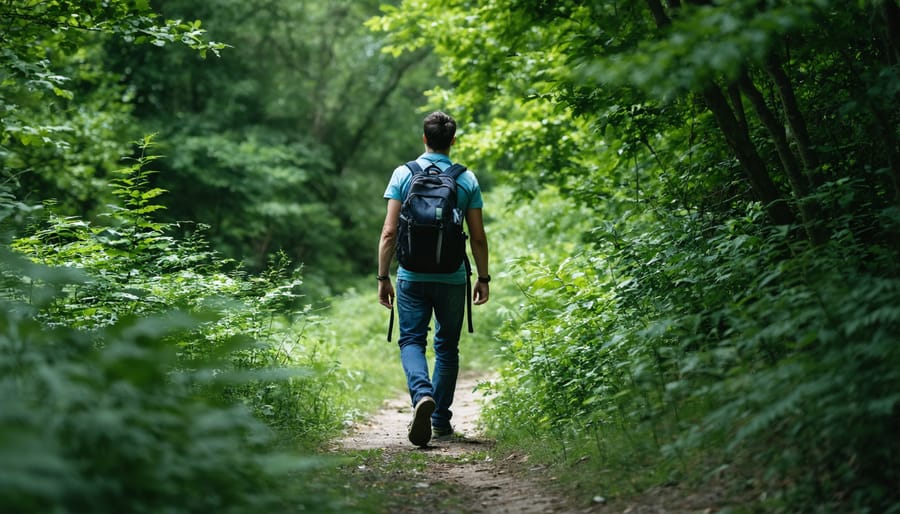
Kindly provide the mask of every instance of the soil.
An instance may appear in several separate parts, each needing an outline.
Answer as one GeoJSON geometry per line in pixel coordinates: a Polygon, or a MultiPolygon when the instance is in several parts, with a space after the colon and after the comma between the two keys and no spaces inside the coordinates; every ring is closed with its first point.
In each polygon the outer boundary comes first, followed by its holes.
{"type": "Polygon", "coordinates": [[[407,427],[412,411],[408,397],[387,400],[381,410],[366,421],[355,426],[339,441],[336,449],[343,452],[377,450],[380,461],[375,465],[359,465],[354,473],[389,473],[389,477],[368,477],[368,484],[389,484],[406,483],[411,485],[410,490],[391,493],[401,496],[389,510],[393,513],[415,514],[436,512],[466,514],[488,513],[501,514],[578,513],[601,512],[603,505],[575,505],[552,490],[552,477],[546,476],[544,467],[528,467],[526,456],[513,453],[503,458],[493,458],[489,451],[495,443],[482,435],[478,424],[481,405],[486,399],[476,387],[480,377],[466,376],[459,379],[453,406],[453,423],[457,436],[449,440],[432,440],[426,448],[415,447],[407,439],[407,427]],[[423,462],[422,469],[402,470],[403,465],[391,466],[391,462],[423,462]]]}
{"type": "Polygon", "coordinates": [[[727,511],[728,501],[723,493],[724,488],[715,487],[691,491],[675,486],[655,487],[629,498],[608,499],[599,495],[581,494],[579,498],[567,497],[548,467],[529,463],[527,454],[511,453],[498,457],[492,441],[482,435],[479,424],[481,406],[489,399],[476,387],[485,377],[463,375],[458,382],[453,408],[453,421],[458,437],[448,441],[434,440],[425,448],[414,447],[407,439],[407,426],[413,413],[407,395],[387,400],[381,409],[367,420],[352,427],[331,450],[346,454],[366,455],[368,459],[349,470],[365,488],[376,488],[391,499],[384,512],[392,514],[577,514],[590,513],[653,514],[708,514],[727,511]]]}

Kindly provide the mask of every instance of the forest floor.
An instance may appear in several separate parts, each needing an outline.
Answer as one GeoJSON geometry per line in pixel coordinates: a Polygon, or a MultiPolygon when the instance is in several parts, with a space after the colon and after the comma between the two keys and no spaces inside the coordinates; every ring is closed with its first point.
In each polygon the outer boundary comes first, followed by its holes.
{"type": "Polygon", "coordinates": [[[377,413],[353,427],[331,449],[337,453],[356,456],[353,466],[346,466],[360,501],[365,501],[365,490],[376,489],[379,495],[387,498],[386,512],[401,514],[455,514],[622,513],[626,514],[675,513],[710,513],[716,510],[699,507],[695,502],[680,502],[672,496],[672,492],[656,490],[629,501],[610,501],[597,495],[568,495],[547,466],[529,464],[527,454],[513,452],[499,457],[494,451],[494,442],[481,436],[478,424],[480,410],[485,398],[476,388],[479,376],[462,376],[458,384],[453,408],[456,433],[464,435],[448,441],[434,440],[425,448],[414,447],[407,439],[407,426],[411,416],[411,408],[407,397],[388,399],[377,413]],[[694,504],[681,508],[673,505],[694,504]]]}

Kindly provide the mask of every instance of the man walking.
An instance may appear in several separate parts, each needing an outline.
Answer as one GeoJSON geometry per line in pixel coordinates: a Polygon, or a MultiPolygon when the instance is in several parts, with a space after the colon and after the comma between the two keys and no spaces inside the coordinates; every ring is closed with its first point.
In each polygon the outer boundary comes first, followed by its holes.
{"type": "MultiPolygon", "coordinates": [[[[400,355],[414,411],[408,434],[410,442],[418,446],[426,446],[433,434],[440,436],[452,435],[451,410],[459,367],[458,345],[461,333],[466,302],[467,269],[463,262],[459,268],[447,273],[424,273],[405,269],[402,264],[398,267],[396,295],[400,335],[399,339],[400,355]],[[434,347],[435,361],[433,376],[429,378],[426,356],[427,335],[433,314],[435,321],[434,347]]],[[[457,208],[463,213],[469,236],[470,246],[478,278],[473,287],[472,300],[475,305],[485,304],[489,299],[488,244],[482,216],[483,199],[476,176],[468,169],[456,179],[457,208]]],[[[384,195],[387,200],[387,210],[378,249],[378,295],[380,304],[392,309],[395,292],[389,276],[391,263],[396,250],[401,206],[408,193],[413,174],[408,166],[400,166],[394,170],[384,195]]],[[[451,167],[450,150],[455,143],[456,121],[444,112],[434,112],[425,117],[423,140],[426,151],[415,160],[423,170],[433,165],[444,171],[451,167]]]]}

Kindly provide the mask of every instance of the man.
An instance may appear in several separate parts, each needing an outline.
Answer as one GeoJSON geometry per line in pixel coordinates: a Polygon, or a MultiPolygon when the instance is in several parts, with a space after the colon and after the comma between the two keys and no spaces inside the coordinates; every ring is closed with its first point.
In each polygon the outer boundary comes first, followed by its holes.
{"type": "MultiPolygon", "coordinates": [[[[414,412],[408,435],[410,441],[417,446],[426,446],[433,434],[440,436],[452,435],[451,410],[459,367],[458,347],[466,302],[466,268],[462,265],[451,273],[421,273],[409,271],[400,266],[397,273],[397,302],[400,335],[399,340],[401,363],[405,373],[414,412]],[[433,379],[429,378],[426,356],[427,334],[433,313],[435,320],[434,348],[435,360],[433,379]]],[[[482,305],[489,299],[488,245],[482,215],[483,200],[476,176],[468,170],[457,178],[457,207],[465,213],[465,223],[468,229],[471,250],[478,278],[473,287],[473,304],[482,305]]],[[[384,196],[389,201],[379,245],[378,262],[378,295],[380,304],[392,309],[395,292],[389,276],[391,262],[395,253],[401,205],[409,188],[412,173],[405,165],[394,170],[384,196]]],[[[434,112],[425,117],[423,140],[426,151],[416,160],[423,170],[434,163],[443,171],[451,166],[450,149],[455,144],[456,121],[444,112],[434,112]]]]}

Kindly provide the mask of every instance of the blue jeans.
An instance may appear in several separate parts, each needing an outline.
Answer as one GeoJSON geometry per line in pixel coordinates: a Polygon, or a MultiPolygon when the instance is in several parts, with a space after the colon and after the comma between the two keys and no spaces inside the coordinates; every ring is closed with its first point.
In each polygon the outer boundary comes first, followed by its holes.
{"type": "Polygon", "coordinates": [[[397,302],[400,335],[398,341],[402,366],[406,375],[411,401],[414,406],[423,396],[430,396],[435,400],[436,408],[432,416],[432,426],[439,428],[449,428],[452,415],[450,408],[453,401],[459,367],[459,354],[458,347],[464,315],[466,288],[465,284],[456,285],[433,282],[414,282],[397,279],[397,302]],[[434,351],[435,359],[433,378],[430,381],[426,356],[427,336],[433,312],[435,320],[434,351]]]}

